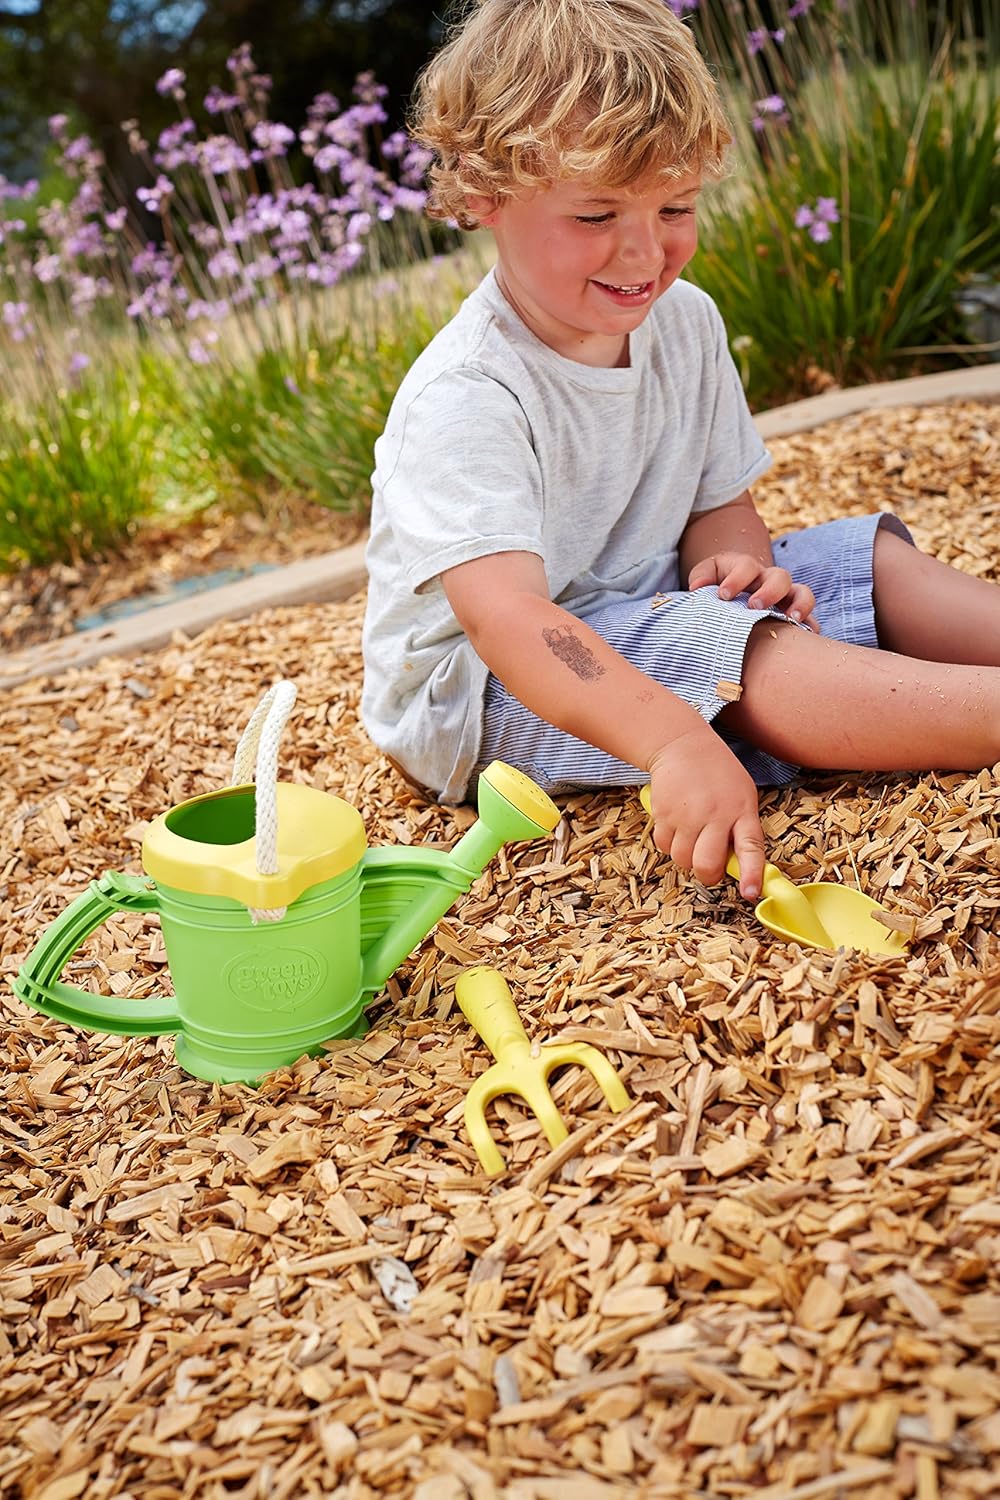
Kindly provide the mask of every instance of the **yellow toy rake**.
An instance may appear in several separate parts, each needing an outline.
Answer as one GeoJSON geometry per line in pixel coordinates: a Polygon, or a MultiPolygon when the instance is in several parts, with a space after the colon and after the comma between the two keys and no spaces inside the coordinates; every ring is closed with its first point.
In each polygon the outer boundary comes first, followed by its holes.
{"type": "Polygon", "coordinates": [[[498,971],[488,967],[476,967],[461,975],[456,984],[456,998],[463,1013],[497,1061],[469,1088],[464,1111],[465,1125],[482,1167],[489,1176],[503,1172],[504,1161],[494,1141],[485,1117],[486,1106],[500,1095],[510,1093],[522,1098],[535,1115],[551,1148],[557,1146],[569,1135],[548,1087],[549,1075],[557,1068],[575,1064],[587,1068],[595,1078],[613,1112],[623,1111],[632,1101],[614,1068],[596,1048],[586,1043],[549,1043],[533,1047],[524,1029],[506,981],[498,971]]]}

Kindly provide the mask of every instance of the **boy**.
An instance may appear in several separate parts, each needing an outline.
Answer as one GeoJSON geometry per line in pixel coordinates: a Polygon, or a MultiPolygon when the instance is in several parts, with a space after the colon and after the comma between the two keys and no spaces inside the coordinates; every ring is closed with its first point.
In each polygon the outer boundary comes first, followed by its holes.
{"type": "Polygon", "coordinates": [[[497,265],[407,373],[376,448],[362,714],[371,737],[412,779],[457,802],[494,756],[523,768],[548,790],[651,782],[655,844],[706,884],[720,880],[731,847],[740,859],[742,895],[758,897],[765,853],[755,787],[791,781],[800,766],[864,770],[975,769],[1000,760],[1000,589],[921,555],[893,516],[850,517],[771,542],[748,488],[770,463],[752,424],[714,303],[678,277],[696,249],[695,205],[702,180],[719,175],[730,136],[709,74],[685,28],[661,0],[483,0],[421,78],[414,133],[435,152],[432,182],[437,212],[494,232],[497,265]]]}

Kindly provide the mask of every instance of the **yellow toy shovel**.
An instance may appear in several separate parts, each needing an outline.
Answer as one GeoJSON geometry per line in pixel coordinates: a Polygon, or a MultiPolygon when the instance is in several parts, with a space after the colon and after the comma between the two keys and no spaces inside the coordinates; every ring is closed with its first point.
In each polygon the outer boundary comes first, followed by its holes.
{"type": "Polygon", "coordinates": [[[463,1013],[497,1061],[469,1088],[464,1111],[465,1125],[482,1167],[489,1176],[504,1170],[504,1163],[486,1122],[485,1107],[495,1098],[508,1092],[520,1096],[534,1112],[550,1146],[556,1147],[569,1135],[547,1085],[549,1076],[555,1069],[574,1063],[585,1067],[593,1074],[613,1112],[623,1111],[632,1101],[613,1067],[597,1049],[586,1043],[549,1043],[533,1049],[525,1032],[506,981],[499,972],[486,966],[467,970],[456,982],[456,998],[463,1013]]]}
{"type": "MultiPolygon", "coordinates": [[[[876,914],[882,910],[878,902],[859,891],[830,882],[813,882],[797,887],[772,863],[765,863],[763,875],[763,898],[755,908],[755,914],[763,926],[776,935],[802,945],[833,951],[840,947],[849,947],[872,955],[895,955],[906,951],[907,941],[901,932],[888,929],[877,920],[876,914]]],[[[726,866],[727,873],[738,882],[740,867],[735,853],[731,853],[726,866]]],[[[640,799],[647,813],[651,812],[649,787],[645,784],[640,790],[640,799]]]]}

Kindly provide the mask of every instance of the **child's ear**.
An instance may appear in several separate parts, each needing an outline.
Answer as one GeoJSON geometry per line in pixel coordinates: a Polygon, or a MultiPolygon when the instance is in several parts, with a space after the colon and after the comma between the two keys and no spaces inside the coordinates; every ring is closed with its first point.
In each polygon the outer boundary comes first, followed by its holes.
{"type": "Polygon", "coordinates": [[[469,215],[476,220],[480,227],[491,228],[495,220],[500,204],[500,199],[484,194],[468,193],[466,197],[466,204],[469,215]]]}

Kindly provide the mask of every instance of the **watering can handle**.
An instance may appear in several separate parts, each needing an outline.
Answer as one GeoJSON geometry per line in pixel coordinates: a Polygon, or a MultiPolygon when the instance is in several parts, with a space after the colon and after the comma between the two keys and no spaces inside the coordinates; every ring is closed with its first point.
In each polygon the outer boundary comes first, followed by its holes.
{"type": "Polygon", "coordinates": [[[282,680],[272,686],[257,705],[240,739],[235,753],[232,785],[239,786],[254,782],[256,786],[256,860],[258,873],[262,875],[278,874],[277,837],[277,770],[279,741],[295,702],[296,689],[292,681],[282,680]]]}
{"type": "Polygon", "coordinates": [[[25,1003],[58,1020],[80,1027],[128,1035],[154,1035],[178,1031],[179,1020],[174,997],[159,995],[139,1000],[91,994],[59,981],[60,972],[89,935],[116,911],[157,912],[158,893],[147,879],[108,871],[84,891],[45,931],[11,985],[16,996],[25,1003]]]}

